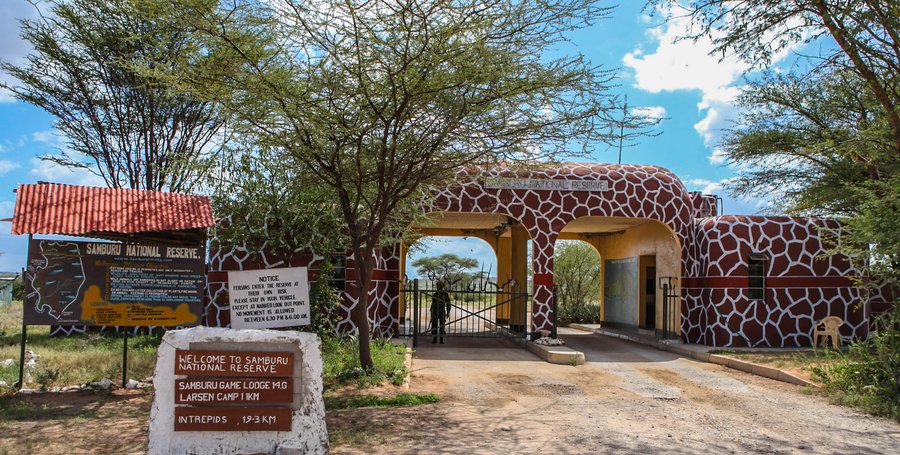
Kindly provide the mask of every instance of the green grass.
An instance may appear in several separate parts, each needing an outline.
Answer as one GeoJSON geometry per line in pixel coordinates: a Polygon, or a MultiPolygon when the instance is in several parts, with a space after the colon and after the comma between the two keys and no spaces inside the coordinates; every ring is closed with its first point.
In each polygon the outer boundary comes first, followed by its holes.
{"type": "Polygon", "coordinates": [[[353,395],[347,396],[331,396],[325,397],[325,406],[327,410],[346,409],[369,407],[397,407],[414,406],[439,402],[440,398],[435,394],[432,393],[424,394],[400,393],[395,395],[386,397],[369,395],[357,396],[353,395]]]}
{"type": "MultiPolygon", "coordinates": [[[[28,326],[26,349],[34,352],[40,357],[37,365],[26,377],[26,387],[49,387],[81,384],[97,381],[105,377],[120,383],[122,374],[122,335],[103,333],[93,333],[70,337],[50,337],[50,326],[28,326]]],[[[0,389],[0,393],[9,393],[11,387],[18,379],[18,364],[20,353],[22,302],[16,301],[11,304],[0,308],[0,361],[14,358],[15,364],[8,367],[0,367],[0,380],[7,382],[7,387],[0,389]]],[[[152,375],[156,359],[156,351],[161,339],[161,334],[129,336],[128,363],[128,378],[143,379],[152,375]]]]}
{"type": "MultiPolygon", "coordinates": [[[[28,326],[27,348],[40,356],[37,365],[26,377],[26,386],[30,388],[75,385],[93,382],[108,377],[118,384],[121,380],[122,335],[99,333],[92,333],[69,337],[50,337],[50,326],[28,326]]],[[[379,385],[386,381],[401,386],[407,375],[405,363],[405,346],[394,344],[387,340],[373,340],[371,345],[375,369],[367,373],[359,368],[358,351],[358,341],[354,338],[340,339],[326,336],[322,338],[325,388],[353,385],[363,388],[379,385]]],[[[0,380],[7,382],[7,387],[0,387],[0,395],[12,392],[12,386],[18,379],[18,364],[20,349],[22,302],[18,301],[0,308],[0,360],[14,359],[14,364],[6,367],[0,366],[0,380]]],[[[152,376],[155,365],[157,348],[161,341],[161,334],[129,336],[128,365],[128,377],[138,379],[152,376]]]]}
{"type": "Polygon", "coordinates": [[[373,340],[370,346],[375,367],[373,371],[367,372],[361,369],[359,361],[358,340],[354,337],[340,339],[333,337],[322,337],[323,364],[324,363],[323,381],[326,389],[348,385],[355,385],[361,388],[376,386],[386,381],[398,386],[403,384],[408,372],[405,363],[405,346],[392,343],[388,340],[373,340]]]}

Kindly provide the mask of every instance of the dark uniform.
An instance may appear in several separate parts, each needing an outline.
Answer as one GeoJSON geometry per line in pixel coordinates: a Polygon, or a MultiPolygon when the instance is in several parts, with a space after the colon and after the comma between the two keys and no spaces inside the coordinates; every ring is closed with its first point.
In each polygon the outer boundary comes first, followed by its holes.
{"type": "Polygon", "coordinates": [[[438,284],[438,290],[432,295],[431,312],[431,332],[433,336],[432,344],[436,343],[438,339],[438,335],[440,335],[440,343],[444,344],[443,337],[444,339],[446,321],[449,315],[451,308],[450,296],[442,284],[438,284]]]}

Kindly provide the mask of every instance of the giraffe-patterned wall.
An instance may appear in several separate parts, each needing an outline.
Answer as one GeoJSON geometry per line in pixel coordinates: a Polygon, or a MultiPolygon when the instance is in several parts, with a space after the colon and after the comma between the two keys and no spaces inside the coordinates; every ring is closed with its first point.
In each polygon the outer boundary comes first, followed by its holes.
{"type": "MultiPolygon", "coordinates": [[[[683,341],[720,346],[810,346],[812,324],[827,315],[838,315],[847,321],[841,332],[847,336],[866,336],[869,320],[857,306],[863,295],[849,280],[859,272],[843,257],[819,258],[825,251],[818,228],[836,229],[836,224],[816,219],[775,217],[718,216],[717,197],[688,192],[680,180],[668,170],[653,166],[568,163],[553,167],[526,171],[501,168],[489,170],[463,170],[458,173],[460,184],[437,191],[435,199],[423,210],[469,213],[489,213],[509,216],[522,223],[532,239],[532,261],[534,274],[532,330],[551,329],[555,321],[552,313],[553,257],[556,239],[567,224],[582,217],[622,217],[654,220],[668,227],[676,238],[681,258],[681,334],[683,341]],[[544,189],[487,188],[485,178],[506,177],[608,182],[607,191],[575,191],[544,189]],[[747,258],[750,253],[764,253],[770,259],[764,300],[750,300],[747,295],[747,258]]],[[[227,303],[223,295],[222,271],[288,266],[266,252],[252,254],[243,246],[222,246],[214,238],[210,250],[209,304],[206,320],[209,325],[228,325],[227,303]]],[[[399,248],[385,248],[377,253],[373,285],[368,291],[370,298],[369,319],[378,334],[395,334],[399,323],[399,248]]],[[[347,315],[357,303],[350,260],[346,279],[349,285],[341,309],[347,315]]],[[[307,265],[316,270],[320,257],[301,255],[289,265],[307,265]]],[[[338,329],[354,331],[353,323],[345,317],[338,329]]]]}
{"type": "MultiPolygon", "coordinates": [[[[324,258],[311,252],[311,249],[300,248],[291,252],[252,251],[244,245],[227,245],[223,243],[215,236],[210,240],[207,288],[207,303],[204,319],[206,325],[218,327],[230,327],[230,315],[227,292],[227,271],[306,266],[309,269],[311,283],[318,279],[318,271],[324,258]]],[[[375,252],[372,286],[369,290],[369,320],[376,336],[389,336],[396,333],[398,327],[397,310],[399,298],[399,257],[392,248],[384,248],[375,252]]],[[[343,279],[346,284],[338,310],[339,318],[336,329],[342,333],[352,333],[356,331],[356,326],[348,316],[359,300],[352,267],[353,263],[352,255],[348,254],[345,258],[346,264],[343,279]]],[[[226,224],[232,221],[227,217],[220,220],[219,224],[226,224]]]]}
{"type": "Polygon", "coordinates": [[[836,222],[812,218],[741,216],[728,215],[697,220],[696,231],[698,259],[702,265],[702,275],[685,279],[686,297],[683,303],[685,339],[716,346],[808,346],[812,344],[813,325],[824,317],[834,315],[845,320],[840,332],[847,337],[862,337],[867,335],[868,319],[862,309],[863,291],[850,281],[860,273],[846,257],[838,255],[826,256],[827,245],[822,238],[840,227],[836,222]],[[747,294],[749,254],[760,254],[768,258],[763,299],[753,300],[747,294]]]}
{"type": "Polygon", "coordinates": [[[554,246],[561,231],[570,222],[583,217],[624,217],[656,220],[669,227],[678,238],[682,249],[682,274],[687,273],[693,266],[687,253],[691,234],[694,204],[680,180],[669,171],[655,166],[635,165],[608,165],[569,163],[546,169],[521,171],[499,168],[485,172],[466,170],[460,172],[461,185],[440,191],[431,208],[432,211],[491,213],[507,215],[519,221],[530,234],[532,242],[534,281],[532,312],[534,330],[551,329],[554,323],[552,312],[552,282],[554,246]],[[572,191],[494,188],[485,188],[484,178],[503,177],[592,181],[605,181],[608,185],[608,191],[572,191]]]}

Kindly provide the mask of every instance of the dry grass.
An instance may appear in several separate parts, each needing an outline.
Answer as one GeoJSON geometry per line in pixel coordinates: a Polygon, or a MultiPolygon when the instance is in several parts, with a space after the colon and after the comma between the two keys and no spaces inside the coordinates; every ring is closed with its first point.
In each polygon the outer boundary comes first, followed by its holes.
{"type": "Polygon", "coordinates": [[[841,360],[841,354],[828,349],[818,349],[820,350],[755,352],[747,351],[713,351],[717,354],[736,358],[740,360],[781,369],[804,379],[814,382],[820,382],[813,373],[814,369],[834,364],[841,360]]]}
{"type": "Polygon", "coordinates": [[[147,428],[152,395],[148,392],[137,390],[130,390],[107,393],[70,393],[0,397],[0,455],[13,454],[118,454],[145,453],[147,444],[147,428]]]}
{"type": "MultiPolygon", "coordinates": [[[[120,383],[122,374],[122,335],[95,333],[71,337],[50,337],[50,326],[28,326],[26,349],[33,351],[40,357],[37,366],[26,374],[26,386],[30,388],[76,385],[92,382],[106,377],[120,383]]],[[[20,349],[22,302],[18,301],[0,308],[0,361],[13,358],[14,364],[4,367],[0,365],[0,381],[7,382],[7,387],[0,387],[0,394],[11,392],[10,388],[18,379],[18,364],[20,349]]],[[[128,365],[128,377],[140,380],[152,375],[155,366],[156,350],[160,342],[160,335],[129,336],[128,365]]]]}

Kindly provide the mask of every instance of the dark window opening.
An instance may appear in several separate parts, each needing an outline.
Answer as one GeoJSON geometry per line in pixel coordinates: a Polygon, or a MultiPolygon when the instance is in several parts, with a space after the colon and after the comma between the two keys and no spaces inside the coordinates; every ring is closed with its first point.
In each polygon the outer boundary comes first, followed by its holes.
{"type": "Polygon", "coordinates": [[[335,253],[330,257],[331,273],[329,280],[329,285],[334,289],[338,291],[346,291],[346,265],[347,259],[345,253],[335,253]]]}
{"type": "Polygon", "coordinates": [[[765,279],[767,271],[768,257],[763,254],[754,254],[750,255],[748,262],[748,297],[752,300],[765,300],[765,279]]]}

